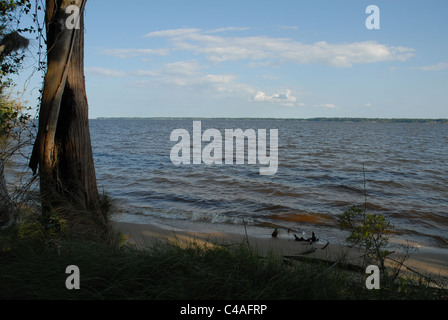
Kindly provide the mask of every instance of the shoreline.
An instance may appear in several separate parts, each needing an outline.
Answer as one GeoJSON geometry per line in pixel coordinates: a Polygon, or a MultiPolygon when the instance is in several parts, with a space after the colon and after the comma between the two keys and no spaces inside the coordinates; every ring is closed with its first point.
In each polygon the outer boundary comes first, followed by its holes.
{"type": "MultiPolygon", "coordinates": [[[[172,220],[168,222],[157,220],[141,222],[130,222],[117,219],[112,221],[112,227],[126,238],[126,242],[140,248],[147,248],[162,243],[175,243],[182,246],[194,243],[205,247],[210,246],[222,245],[226,246],[246,244],[261,255],[276,255],[283,257],[309,258],[330,261],[336,261],[344,257],[344,262],[353,265],[359,265],[360,257],[360,251],[348,248],[345,244],[324,240],[311,245],[306,242],[294,241],[293,234],[281,233],[274,239],[271,235],[273,228],[250,226],[238,226],[239,229],[226,230],[229,226],[225,224],[215,224],[203,222],[172,220]]],[[[402,271],[417,275],[414,271],[446,285],[448,280],[448,249],[428,247],[419,247],[405,262],[402,271]]]]}

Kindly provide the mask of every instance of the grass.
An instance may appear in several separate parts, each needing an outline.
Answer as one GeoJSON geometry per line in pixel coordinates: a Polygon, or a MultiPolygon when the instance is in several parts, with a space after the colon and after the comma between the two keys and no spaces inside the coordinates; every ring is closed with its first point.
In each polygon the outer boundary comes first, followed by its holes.
{"type": "Polygon", "coordinates": [[[319,262],[285,262],[277,257],[261,257],[246,244],[227,247],[219,246],[205,248],[195,242],[184,248],[174,243],[155,245],[144,250],[129,246],[82,239],[61,239],[57,242],[45,240],[38,232],[25,237],[19,225],[0,233],[0,299],[108,299],[127,299],[134,300],[147,299],[190,300],[271,300],[335,299],[446,299],[446,292],[429,288],[424,281],[413,283],[404,280],[392,283],[382,283],[381,290],[367,290],[365,286],[365,275],[335,268],[319,262]],[[68,265],[77,265],[80,271],[80,290],[68,290],[64,284],[68,276],[65,272],[68,265]]]}

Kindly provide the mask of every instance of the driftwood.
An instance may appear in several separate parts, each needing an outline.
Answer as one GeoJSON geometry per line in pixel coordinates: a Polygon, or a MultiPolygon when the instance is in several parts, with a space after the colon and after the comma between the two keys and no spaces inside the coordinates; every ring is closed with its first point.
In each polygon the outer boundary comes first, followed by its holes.
{"type": "Polygon", "coordinates": [[[317,239],[313,231],[312,233],[312,237],[306,239],[302,237],[299,238],[296,234],[294,234],[295,240],[296,241],[301,241],[313,243],[314,242],[316,242],[320,239],[317,239]]]}

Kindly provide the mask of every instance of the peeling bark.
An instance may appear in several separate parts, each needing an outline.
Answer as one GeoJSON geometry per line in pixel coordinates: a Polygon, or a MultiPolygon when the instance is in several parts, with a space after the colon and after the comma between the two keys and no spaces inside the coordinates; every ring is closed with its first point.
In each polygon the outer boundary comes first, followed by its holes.
{"type": "Polygon", "coordinates": [[[62,199],[82,209],[87,209],[99,213],[99,202],[90,136],[88,117],[88,105],[85,88],[84,71],[84,31],[83,14],[86,0],[47,0],[46,15],[47,37],[47,71],[45,79],[39,118],[39,128],[30,163],[32,169],[35,174],[39,168],[42,203],[44,211],[49,211],[54,207],[58,206],[62,199]],[[67,29],[65,22],[70,15],[64,11],[70,5],[75,5],[79,7],[80,29],[67,29]]]}

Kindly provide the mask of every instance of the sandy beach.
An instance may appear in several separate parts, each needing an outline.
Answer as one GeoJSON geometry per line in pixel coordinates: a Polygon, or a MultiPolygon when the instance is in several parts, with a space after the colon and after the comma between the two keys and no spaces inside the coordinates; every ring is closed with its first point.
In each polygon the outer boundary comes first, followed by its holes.
{"type": "MultiPolygon", "coordinates": [[[[270,235],[274,229],[250,226],[239,226],[239,229],[223,224],[216,224],[187,221],[157,221],[142,223],[129,222],[117,220],[113,221],[113,227],[125,237],[127,242],[141,248],[149,247],[158,243],[171,242],[181,245],[187,245],[193,242],[204,246],[225,245],[239,245],[244,244],[249,246],[263,256],[271,254],[281,257],[308,258],[314,258],[332,261],[337,261],[343,258],[345,263],[359,266],[360,253],[340,243],[330,243],[326,240],[311,245],[307,242],[295,241],[294,234],[281,230],[275,239],[270,235]]],[[[419,247],[406,261],[403,269],[415,275],[414,271],[446,284],[448,279],[448,249],[440,248],[419,247]]]]}

